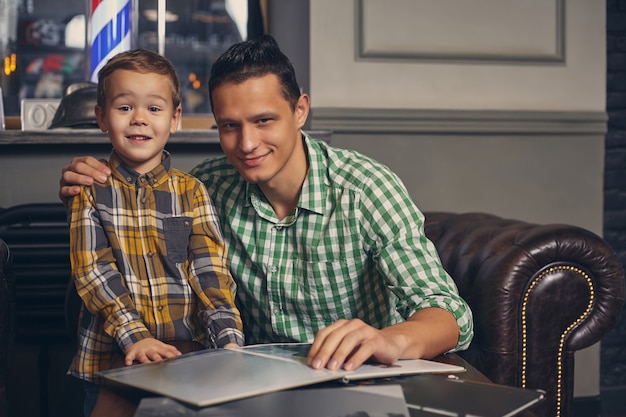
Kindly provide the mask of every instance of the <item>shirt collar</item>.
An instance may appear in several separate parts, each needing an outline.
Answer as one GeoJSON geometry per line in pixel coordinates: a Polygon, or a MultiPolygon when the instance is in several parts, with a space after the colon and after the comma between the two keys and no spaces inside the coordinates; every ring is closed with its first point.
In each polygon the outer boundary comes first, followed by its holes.
{"type": "MultiPolygon", "coordinates": [[[[303,184],[297,208],[320,214],[324,214],[326,210],[326,203],[328,191],[330,183],[327,176],[326,161],[322,150],[319,145],[307,134],[302,131],[302,138],[309,164],[308,172],[303,184]]],[[[252,195],[265,201],[267,200],[257,184],[245,183],[245,205],[250,207],[251,203],[252,195]]]]}
{"type": "Polygon", "coordinates": [[[330,186],[330,182],[328,178],[327,162],[326,157],[318,142],[314,141],[309,135],[303,132],[303,138],[308,159],[309,165],[309,169],[307,175],[303,184],[298,206],[303,209],[319,214],[324,214],[326,210],[326,202],[330,186]]]}
{"type": "Polygon", "coordinates": [[[161,164],[152,170],[144,174],[139,173],[124,163],[119,157],[115,151],[112,151],[108,164],[114,174],[112,174],[117,179],[128,185],[134,185],[139,187],[146,186],[156,186],[165,180],[169,175],[171,161],[169,152],[164,150],[161,164]]]}

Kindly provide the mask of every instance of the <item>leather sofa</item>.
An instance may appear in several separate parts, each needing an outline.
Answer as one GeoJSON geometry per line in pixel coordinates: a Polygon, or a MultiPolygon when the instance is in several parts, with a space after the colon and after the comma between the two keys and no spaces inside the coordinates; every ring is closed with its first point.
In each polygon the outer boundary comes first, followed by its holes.
{"type": "MultiPolygon", "coordinates": [[[[573,415],[574,352],[594,344],[613,328],[621,312],[624,301],[624,271],[618,256],[600,237],[582,228],[566,225],[537,225],[481,213],[460,213],[426,212],[425,232],[437,248],[444,266],[456,282],[462,295],[469,303],[474,314],[475,336],[470,348],[459,354],[495,383],[544,390],[547,398],[532,409],[538,417],[573,415]]],[[[67,329],[65,320],[69,319],[71,328],[75,328],[75,316],[66,313],[77,309],[63,303],[76,301],[65,296],[69,273],[68,233],[63,206],[57,203],[18,205],[0,212],[0,237],[13,247],[17,299],[22,300],[20,293],[36,290],[37,298],[30,305],[16,305],[16,334],[21,340],[42,340],[38,335],[45,331],[44,339],[50,339],[67,329]],[[47,302],[43,304],[41,296],[46,295],[47,302]],[[24,309],[30,313],[23,317],[24,309]]],[[[3,362],[0,382],[4,379],[6,366],[3,362]]],[[[3,289],[8,281],[2,276],[3,289]]],[[[6,340],[3,332],[1,350],[6,340]]]]}
{"type": "Polygon", "coordinates": [[[13,333],[12,328],[13,319],[14,297],[13,289],[14,277],[12,268],[11,255],[8,247],[4,241],[0,239],[0,417],[6,417],[8,414],[7,391],[8,374],[9,352],[10,345],[13,333]]]}
{"type": "Polygon", "coordinates": [[[546,399],[532,410],[539,416],[572,416],[575,352],[595,344],[613,328],[621,312],[624,301],[624,271],[619,258],[603,239],[587,230],[567,225],[537,225],[481,213],[460,214],[437,212],[426,212],[425,232],[437,248],[444,266],[457,283],[460,293],[468,302],[474,314],[475,336],[469,349],[459,354],[496,383],[546,391],[546,399]]]}

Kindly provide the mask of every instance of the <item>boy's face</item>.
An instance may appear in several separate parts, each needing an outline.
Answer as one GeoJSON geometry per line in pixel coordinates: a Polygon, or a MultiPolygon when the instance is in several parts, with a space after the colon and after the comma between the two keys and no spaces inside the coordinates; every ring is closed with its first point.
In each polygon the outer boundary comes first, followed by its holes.
{"type": "Polygon", "coordinates": [[[174,108],[172,100],[172,86],[168,76],[152,73],[142,73],[126,70],[116,70],[108,78],[105,92],[106,100],[103,108],[96,106],[95,110],[99,126],[103,132],[108,132],[112,145],[116,152],[123,161],[138,172],[143,173],[150,171],[160,164],[162,157],[162,153],[170,134],[176,132],[182,111],[180,107],[174,108]]]}
{"type": "Polygon", "coordinates": [[[226,83],[215,89],[212,94],[214,114],[219,132],[221,146],[228,159],[237,169],[247,182],[259,184],[262,189],[266,186],[282,186],[295,182],[301,184],[307,169],[306,157],[302,144],[300,129],[304,124],[308,115],[309,103],[307,95],[302,95],[299,99],[294,112],[289,103],[283,96],[277,75],[269,74],[264,76],[251,78],[241,83],[226,83]]]}

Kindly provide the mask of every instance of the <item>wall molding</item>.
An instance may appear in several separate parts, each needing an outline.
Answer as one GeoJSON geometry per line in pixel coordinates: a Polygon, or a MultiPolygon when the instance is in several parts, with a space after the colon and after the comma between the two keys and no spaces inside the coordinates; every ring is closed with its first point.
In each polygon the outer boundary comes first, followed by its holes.
{"type": "MultiPolygon", "coordinates": [[[[384,11],[377,14],[376,0],[355,0],[356,57],[358,60],[391,62],[396,61],[463,61],[481,63],[499,63],[561,64],[565,62],[566,40],[566,0],[555,0],[541,4],[545,13],[534,13],[533,17],[524,25],[512,25],[508,27],[494,26],[494,32],[487,42],[480,34],[472,38],[472,29],[466,30],[468,37],[462,40],[451,39],[444,50],[441,46],[441,35],[448,31],[445,25],[449,19],[439,19],[440,24],[430,32],[426,29],[419,31],[414,23],[403,23],[405,15],[399,14],[393,19],[388,18],[401,9],[386,4],[384,11]],[[541,15],[553,12],[552,32],[543,39],[535,39],[526,43],[510,42],[508,35],[513,26],[523,26],[532,32],[519,34],[518,39],[533,39],[533,35],[540,36],[532,31],[541,15]],[[419,39],[419,41],[401,46],[396,40],[406,38],[419,39]],[[439,43],[428,45],[429,34],[439,43]],[[377,24],[373,24],[371,15],[376,15],[377,24]],[[503,31],[501,40],[498,36],[497,30],[503,31]]],[[[483,22],[470,21],[460,23],[473,26],[493,23],[486,16],[483,22]]],[[[501,15],[509,19],[520,19],[512,8],[510,13],[501,15]]],[[[494,6],[505,7],[502,3],[498,4],[498,0],[494,0],[494,6]]],[[[428,3],[424,3],[424,7],[429,7],[428,3]]]]}
{"type": "Polygon", "coordinates": [[[403,109],[373,109],[320,107],[311,109],[310,124],[312,129],[332,130],[334,134],[378,134],[382,133],[405,134],[420,134],[495,135],[527,135],[531,134],[552,135],[604,135],[607,130],[608,115],[602,111],[575,112],[563,111],[523,111],[425,110],[403,109]]]}

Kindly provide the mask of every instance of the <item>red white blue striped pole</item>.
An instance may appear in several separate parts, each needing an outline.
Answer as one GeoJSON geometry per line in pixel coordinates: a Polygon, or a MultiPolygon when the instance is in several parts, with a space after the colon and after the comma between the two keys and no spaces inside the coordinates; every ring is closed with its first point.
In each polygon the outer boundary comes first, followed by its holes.
{"type": "Polygon", "coordinates": [[[132,34],[131,27],[131,10],[132,12],[131,0],[91,0],[90,15],[89,26],[90,24],[90,53],[89,77],[92,82],[97,82],[97,74],[100,68],[113,56],[120,52],[131,49],[132,34]]]}

